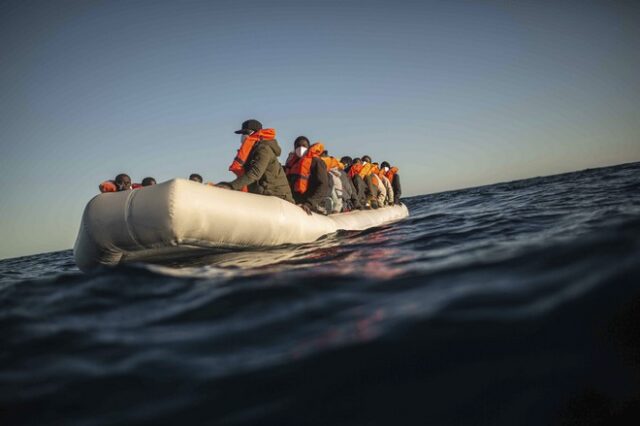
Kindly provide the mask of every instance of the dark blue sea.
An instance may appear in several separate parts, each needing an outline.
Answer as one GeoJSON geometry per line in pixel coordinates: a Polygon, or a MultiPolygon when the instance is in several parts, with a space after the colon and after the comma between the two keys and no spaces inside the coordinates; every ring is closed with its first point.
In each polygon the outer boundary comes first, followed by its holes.
{"type": "Polygon", "coordinates": [[[0,425],[254,425],[470,425],[621,424],[640,419],[640,163],[636,163],[421,196],[404,199],[412,214],[406,221],[361,232],[344,232],[307,245],[207,257],[170,265],[135,265],[83,274],[76,268],[71,250],[0,261],[0,425]]]}

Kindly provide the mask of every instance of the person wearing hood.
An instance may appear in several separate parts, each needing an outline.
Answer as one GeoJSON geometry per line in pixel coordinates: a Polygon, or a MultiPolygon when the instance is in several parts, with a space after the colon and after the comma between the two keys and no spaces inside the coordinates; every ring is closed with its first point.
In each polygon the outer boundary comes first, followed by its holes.
{"type": "Polygon", "coordinates": [[[312,211],[323,214],[328,214],[331,209],[327,207],[327,203],[330,199],[330,190],[328,173],[326,165],[320,156],[324,148],[321,143],[317,143],[310,145],[309,139],[304,136],[299,136],[294,142],[294,151],[289,156],[284,166],[293,195],[295,202],[310,215],[312,211]]]}
{"type": "Polygon", "coordinates": [[[398,174],[399,169],[396,167],[391,167],[387,161],[383,161],[381,164],[381,169],[385,174],[385,175],[390,182],[393,189],[394,200],[393,201],[394,204],[400,204],[400,199],[402,191],[401,188],[400,178],[398,174]]]}
{"type": "Polygon", "coordinates": [[[285,174],[278,160],[281,150],[275,137],[275,129],[264,129],[259,121],[251,119],[242,123],[242,128],[234,133],[241,135],[240,147],[234,160],[229,168],[238,177],[230,182],[221,182],[216,186],[225,188],[269,196],[275,196],[290,202],[294,202],[285,174]]]}

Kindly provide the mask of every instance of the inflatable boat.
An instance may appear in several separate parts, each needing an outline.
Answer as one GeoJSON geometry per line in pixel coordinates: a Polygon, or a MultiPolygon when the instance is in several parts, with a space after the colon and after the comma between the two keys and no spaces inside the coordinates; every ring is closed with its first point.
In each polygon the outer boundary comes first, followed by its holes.
{"type": "Polygon", "coordinates": [[[175,179],[163,183],[134,190],[96,195],[86,206],[74,248],[75,261],[81,270],[86,271],[101,265],[114,265],[130,262],[159,262],[195,256],[202,254],[274,247],[286,244],[296,244],[313,242],[322,236],[341,230],[360,230],[400,220],[410,215],[405,205],[390,206],[374,210],[356,211],[325,216],[317,214],[307,215],[300,207],[276,197],[252,194],[209,186],[182,179],[175,179]]]}

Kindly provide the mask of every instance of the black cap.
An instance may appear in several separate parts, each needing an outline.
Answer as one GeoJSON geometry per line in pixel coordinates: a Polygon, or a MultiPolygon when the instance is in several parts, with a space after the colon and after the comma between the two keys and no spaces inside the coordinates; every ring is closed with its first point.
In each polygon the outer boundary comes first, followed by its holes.
{"type": "Polygon", "coordinates": [[[239,134],[249,134],[254,131],[257,131],[262,129],[262,124],[258,121],[254,119],[250,119],[245,121],[242,123],[242,127],[241,129],[234,132],[234,133],[239,134]]]}

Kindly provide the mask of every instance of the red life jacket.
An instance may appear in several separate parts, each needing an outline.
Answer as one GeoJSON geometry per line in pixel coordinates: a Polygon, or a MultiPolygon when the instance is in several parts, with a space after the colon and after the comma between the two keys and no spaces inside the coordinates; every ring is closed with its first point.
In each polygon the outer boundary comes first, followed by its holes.
{"type": "Polygon", "coordinates": [[[109,180],[103,182],[99,185],[99,189],[101,193],[110,192],[117,192],[118,188],[114,181],[109,180]]]}
{"type": "MultiPolygon", "coordinates": [[[[245,171],[244,166],[254,146],[258,141],[265,140],[270,140],[275,138],[276,133],[275,129],[264,129],[257,131],[247,137],[237,152],[238,153],[229,167],[229,170],[233,172],[238,177],[244,176],[245,171]]],[[[243,187],[241,191],[248,192],[248,187],[243,187]]]]}
{"type": "Polygon", "coordinates": [[[322,143],[312,144],[303,157],[298,159],[291,167],[287,176],[293,176],[295,180],[294,179],[293,191],[301,194],[306,193],[311,173],[311,166],[314,158],[319,157],[324,150],[324,147],[322,143]]]}
{"type": "Polygon", "coordinates": [[[361,163],[359,164],[353,164],[349,170],[349,176],[352,180],[355,175],[359,175],[363,167],[361,163]]]}

